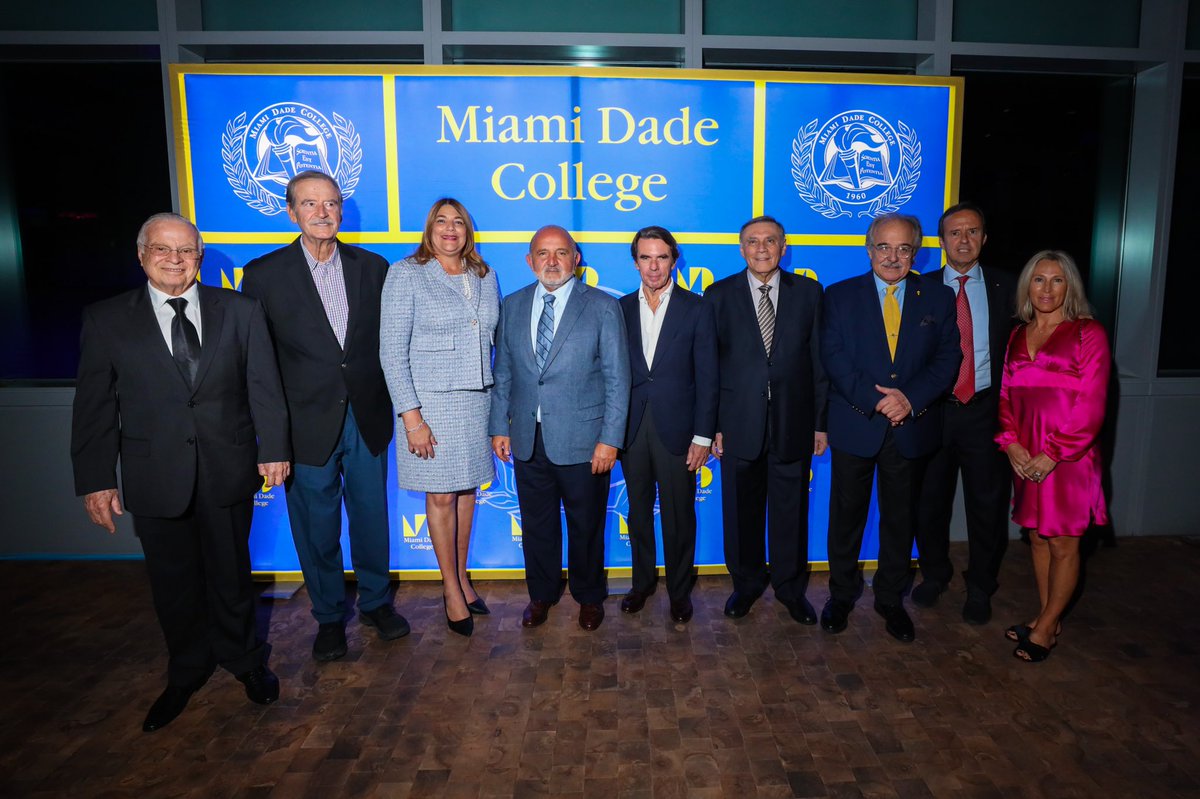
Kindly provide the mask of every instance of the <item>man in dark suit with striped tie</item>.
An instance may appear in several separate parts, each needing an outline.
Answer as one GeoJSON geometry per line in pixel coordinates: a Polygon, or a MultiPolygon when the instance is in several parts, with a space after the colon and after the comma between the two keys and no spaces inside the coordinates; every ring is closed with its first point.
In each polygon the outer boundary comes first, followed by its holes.
{"type": "Polygon", "coordinates": [[[816,613],[804,594],[807,586],[809,476],[812,456],[824,454],[827,443],[825,431],[826,379],[820,363],[818,333],[820,324],[822,288],[816,281],[784,272],[779,266],[787,247],[783,226],[773,217],[759,216],[742,225],[739,235],[741,252],[748,268],[711,285],[703,298],[713,309],[717,327],[720,393],[713,454],[721,460],[724,542],[726,561],[734,586],[723,612],[731,618],[744,617],[770,582],[777,598],[797,623],[816,624],[816,613]],[[766,566],[769,546],[770,571],[766,566]]]}

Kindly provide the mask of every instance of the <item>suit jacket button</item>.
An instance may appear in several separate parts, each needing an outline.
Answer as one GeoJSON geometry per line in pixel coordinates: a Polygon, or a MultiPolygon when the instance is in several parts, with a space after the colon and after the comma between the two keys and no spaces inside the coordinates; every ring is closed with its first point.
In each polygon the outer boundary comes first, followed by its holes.
{"type": "Polygon", "coordinates": [[[189,400],[187,404],[188,408],[193,408],[196,406],[196,402],[193,400],[189,400]]]}
{"type": "Polygon", "coordinates": [[[347,368],[347,364],[344,362],[340,364],[341,368],[343,368],[343,369],[347,368]]]}
{"type": "Polygon", "coordinates": [[[193,437],[189,437],[186,441],[187,445],[191,446],[195,444],[195,438],[193,437]]]}
{"type": "Polygon", "coordinates": [[[477,326],[477,321],[476,319],[472,319],[471,322],[472,327],[477,326]]]}
{"type": "Polygon", "coordinates": [[[894,373],[890,375],[891,379],[898,379],[898,375],[894,373]]]}
{"type": "Polygon", "coordinates": [[[345,405],[346,401],[344,398],[339,400],[339,405],[345,405]]]}
{"type": "Polygon", "coordinates": [[[544,381],[540,380],[538,382],[539,387],[540,386],[544,385],[544,381]]]}

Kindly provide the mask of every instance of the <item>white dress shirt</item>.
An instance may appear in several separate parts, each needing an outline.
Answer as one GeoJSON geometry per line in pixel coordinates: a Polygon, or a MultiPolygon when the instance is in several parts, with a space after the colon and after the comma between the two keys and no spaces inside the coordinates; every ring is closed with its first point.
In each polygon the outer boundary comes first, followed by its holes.
{"type": "MultiPolygon", "coordinates": [[[[157,322],[169,351],[174,355],[172,345],[172,324],[176,314],[174,309],[167,301],[175,298],[159,290],[147,282],[147,286],[157,322]]],[[[184,312],[187,319],[191,321],[196,330],[199,342],[203,343],[203,333],[199,303],[198,285],[194,283],[180,296],[188,302],[184,312]]]]}

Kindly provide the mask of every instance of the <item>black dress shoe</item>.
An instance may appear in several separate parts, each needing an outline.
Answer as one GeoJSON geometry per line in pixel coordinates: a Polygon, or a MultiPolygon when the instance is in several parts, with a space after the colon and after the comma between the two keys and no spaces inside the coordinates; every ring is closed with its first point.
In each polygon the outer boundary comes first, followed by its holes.
{"type": "Polygon", "coordinates": [[[367,626],[375,628],[380,638],[384,640],[394,640],[408,635],[411,629],[409,624],[403,616],[395,612],[394,608],[388,603],[368,611],[360,611],[360,621],[367,626]]]}
{"type": "Polygon", "coordinates": [[[162,728],[175,719],[186,707],[196,688],[192,686],[176,686],[168,685],[161,695],[154,702],[148,712],[143,724],[143,732],[152,732],[162,728]]]}
{"type": "Polygon", "coordinates": [[[620,609],[623,613],[634,614],[642,610],[651,592],[642,591],[634,589],[628,592],[622,599],[620,605],[620,609]]]}
{"type": "Polygon", "coordinates": [[[681,624],[687,623],[693,616],[693,604],[689,596],[678,600],[672,600],[670,604],[670,616],[673,622],[681,624]]]}
{"type": "Polygon", "coordinates": [[[925,579],[911,591],[911,598],[914,604],[923,608],[930,608],[936,605],[941,594],[946,591],[947,587],[944,583],[937,581],[925,579]]]}
{"type": "Polygon", "coordinates": [[[601,624],[605,616],[603,605],[599,603],[581,603],[578,620],[579,626],[586,631],[595,631],[601,624]]]}
{"type": "Polygon", "coordinates": [[[724,607],[724,615],[731,618],[742,618],[747,615],[758,597],[740,593],[736,589],[730,595],[724,607]]]}
{"type": "Polygon", "coordinates": [[[874,606],[876,612],[884,618],[886,623],[885,629],[891,636],[902,642],[912,642],[915,638],[915,630],[910,617],[901,605],[890,605],[876,602],[874,606]]]}
{"type": "Polygon", "coordinates": [[[247,697],[256,704],[267,705],[276,701],[279,696],[279,680],[264,664],[237,676],[238,680],[243,683],[247,697]]]}
{"type": "Polygon", "coordinates": [[[991,620],[992,612],[990,598],[985,592],[968,587],[968,595],[962,610],[962,618],[968,623],[974,625],[985,625],[991,620]]]}
{"type": "Polygon", "coordinates": [[[822,629],[827,632],[833,634],[839,633],[845,630],[848,624],[848,615],[852,608],[851,604],[830,598],[825,605],[820,617],[820,624],[822,629]]]}
{"type": "Polygon", "coordinates": [[[344,627],[343,623],[339,622],[320,623],[312,650],[314,659],[324,662],[336,660],[346,655],[348,650],[344,627]]]}
{"type": "Polygon", "coordinates": [[[531,628],[539,626],[547,621],[549,609],[555,603],[539,600],[531,600],[524,610],[521,625],[526,628],[531,628]]]}
{"type": "Polygon", "coordinates": [[[799,623],[807,625],[815,625],[817,622],[817,616],[815,610],[806,597],[802,596],[785,604],[792,619],[799,623]]]}

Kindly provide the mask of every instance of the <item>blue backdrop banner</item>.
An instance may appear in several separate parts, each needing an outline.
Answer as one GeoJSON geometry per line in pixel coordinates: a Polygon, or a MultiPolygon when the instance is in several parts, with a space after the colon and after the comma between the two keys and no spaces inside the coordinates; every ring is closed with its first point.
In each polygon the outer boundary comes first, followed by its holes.
{"type": "MultiPolygon", "coordinates": [[[[462,200],[474,219],[480,253],[497,272],[503,293],[512,293],[534,279],[523,258],[534,230],[555,223],[572,231],[584,256],[579,278],[617,297],[637,289],[638,281],[627,247],[636,229],[655,223],[671,229],[682,245],[676,283],[695,292],[746,266],[737,249],[737,231],[745,220],[766,212],[783,221],[789,237],[783,267],[827,285],[869,269],[863,235],[872,216],[894,210],[918,216],[927,232],[916,270],[940,267],[935,226],[941,211],[956,199],[962,79],[709,71],[527,68],[224,66],[178,65],[171,67],[181,212],[198,224],[207,245],[201,280],[238,289],[244,263],[297,238],[286,211],[283,191],[291,175],[309,168],[335,175],[346,197],[341,238],[397,261],[415,250],[430,203],[447,194],[462,200]]],[[[480,489],[469,567],[488,570],[522,570],[521,523],[511,467],[497,462],[496,478],[480,489]]],[[[392,568],[401,571],[436,570],[421,494],[400,491],[392,482],[389,497],[393,536],[392,568]]],[[[257,496],[251,547],[255,571],[298,572],[281,489],[257,496]]],[[[698,565],[723,565],[719,465],[712,459],[697,475],[698,565]]],[[[826,562],[829,458],[815,458],[810,478],[810,561],[826,562]]],[[[613,568],[630,565],[625,484],[618,466],[610,490],[605,560],[613,568]]],[[[861,555],[870,561],[877,552],[877,514],[872,506],[861,555]]]]}

